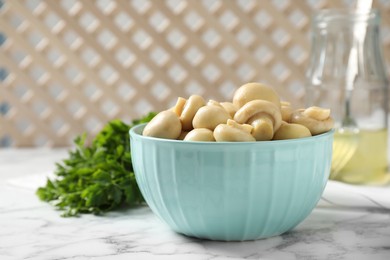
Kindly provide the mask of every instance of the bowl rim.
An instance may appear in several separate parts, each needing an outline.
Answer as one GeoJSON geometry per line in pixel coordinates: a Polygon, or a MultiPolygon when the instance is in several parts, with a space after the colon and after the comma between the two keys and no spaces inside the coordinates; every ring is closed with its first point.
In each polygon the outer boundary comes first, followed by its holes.
{"type": "Polygon", "coordinates": [[[260,144],[267,145],[273,144],[275,145],[280,144],[297,143],[314,142],[319,139],[325,138],[334,135],[335,129],[333,128],[327,132],[318,135],[307,137],[291,139],[281,140],[260,141],[252,142],[221,142],[199,141],[188,141],[172,139],[167,139],[154,137],[144,136],[138,132],[148,124],[146,123],[137,125],[130,128],[129,132],[130,138],[136,138],[145,140],[149,141],[169,143],[174,143],[186,145],[186,144],[197,145],[206,145],[204,144],[213,145],[244,145],[242,144],[251,145],[256,145],[260,144]]]}

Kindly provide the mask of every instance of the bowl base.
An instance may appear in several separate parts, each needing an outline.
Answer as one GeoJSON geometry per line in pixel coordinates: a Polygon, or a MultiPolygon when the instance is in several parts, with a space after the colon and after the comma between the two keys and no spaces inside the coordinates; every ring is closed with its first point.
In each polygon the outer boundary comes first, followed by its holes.
{"type": "Polygon", "coordinates": [[[275,237],[280,236],[287,232],[291,231],[291,229],[284,232],[279,233],[270,235],[268,236],[250,237],[246,238],[229,238],[213,237],[205,235],[206,236],[200,235],[188,234],[182,233],[184,232],[174,231],[178,234],[184,236],[191,239],[203,240],[219,242],[242,242],[249,241],[262,240],[275,237]]]}

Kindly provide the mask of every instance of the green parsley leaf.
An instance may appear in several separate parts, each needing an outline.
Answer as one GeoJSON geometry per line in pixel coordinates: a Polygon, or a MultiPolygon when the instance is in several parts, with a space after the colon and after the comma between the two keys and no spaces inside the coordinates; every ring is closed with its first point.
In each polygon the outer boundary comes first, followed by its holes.
{"type": "Polygon", "coordinates": [[[143,118],[135,120],[129,125],[119,120],[114,120],[107,123],[94,139],[89,147],[86,143],[87,134],[83,134],[75,138],[74,142],[75,146],[74,150],[69,151],[69,156],[60,163],[57,163],[55,173],[56,177],[52,180],[48,179],[45,186],[37,189],[36,194],[41,200],[52,203],[56,208],[63,211],[62,216],[66,217],[75,216],[85,213],[101,214],[108,211],[117,209],[124,206],[131,206],[143,204],[145,202],[137,185],[131,161],[129,137],[129,129],[135,125],[149,122],[155,115],[155,113],[150,113],[143,118]]]}

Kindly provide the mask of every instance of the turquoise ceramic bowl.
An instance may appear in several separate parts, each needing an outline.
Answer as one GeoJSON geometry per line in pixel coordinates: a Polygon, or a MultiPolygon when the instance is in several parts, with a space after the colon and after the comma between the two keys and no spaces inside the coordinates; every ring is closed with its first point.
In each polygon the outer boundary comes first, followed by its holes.
{"type": "Polygon", "coordinates": [[[141,135],[144,125],[131,128],[130,132],[132,160],[137,182],[146,201],[154,213],[170,226],[175,231],[189,236],[214,240],[237,241],[265,238],[278,235],[292,229],[306,218],[318,202],[327,182],[330,171],[332,153],[333,131],[313,137],[290,140],[258,142],[223,142],[219,143],[207,142],[192,142],[145,137],[141,135]]]}

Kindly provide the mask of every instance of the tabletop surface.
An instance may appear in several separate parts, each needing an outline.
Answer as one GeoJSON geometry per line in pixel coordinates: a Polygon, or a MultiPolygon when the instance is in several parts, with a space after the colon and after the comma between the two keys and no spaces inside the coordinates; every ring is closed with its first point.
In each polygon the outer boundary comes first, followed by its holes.
{"type": "Polygon", "coordinates": [[[219,242],[195,239],[174,233],[152,213],[148,206],[118,211],[101,216],[85,215],[78,218],[61,218],[59,212],[48,204],[40,201],[35,195],[35,188],[30,185],[21,185],[33,176],[43,176],[54,169],[54,163],[66,157],[66,149],[8,149],[0,151],[0,260],[15,259],[115,259],[263,259],[390,259],[390,211],[376,209],[355,209],[324,207],[317,207],[306,220],[293,230],[283,235],[267,239],[243,242],[219,242]]]}

